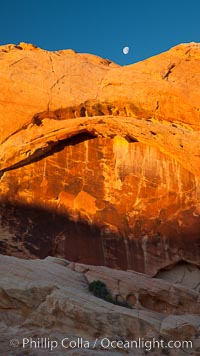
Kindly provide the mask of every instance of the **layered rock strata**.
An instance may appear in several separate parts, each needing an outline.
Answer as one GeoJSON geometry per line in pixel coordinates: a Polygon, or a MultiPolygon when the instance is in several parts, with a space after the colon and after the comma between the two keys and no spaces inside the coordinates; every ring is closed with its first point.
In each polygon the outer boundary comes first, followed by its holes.
{"type": "MultiPolygon", "coordinates": [[[[155,346],[150,349],[154,356],[167,354],[171,356],[198,355],[200,351],[200,328],[199,305],[200,301],[199,286],[195,280],[189,287],[186,282],[182,284],[163,279],[155,279],[143,274],[130,271],[122,271],[74,263],[61,259],[49,257],[43,260],[26,260],[0,255],[0,304],[1,322],[0,326],[1,336],[0,351],[2,355],[14,356],[19,355],[48,355],[50,351],[48,344],[41,346],[41,339],[53,340],[59,343],[53,351],[53,355],[87,355],[146,355],[150,342],[163,340],[163,345],[167,346],[169,341],[177,342],[174,347],[159,348],[155,346]],[[127,302],[132,308],[127,308],[113,304],[96,297],[88,291],[89,282],[99,280],[105,283],[114,300],[121,302],[127,302]],[[148,341],[147,347],[129,348],[104,348],[101,343],[104,338],[113,341],[124,341],[139,340],[148,341]],[[77,342],[78,338],[89,342],[90,346],[85,349],[79,346],[67,349],[61,346],[61,341],[67,338],[77,342]],[[40,340],[40,348],[26,342],[23,348],[23,338],[34,341],[40,340]],[[17,350],[9,343],[12,339],[19,342],[17,350]],[[180,343],[186,341],[192,342],[192,347],[180,343]],[[93,347],[96,339],[97,341],[95,348],[93,347]]],[[[194,273],[199,276],[199,270],[194,273]]],[[[193,279],[193,272],[191,272],[191,279],[193,279]]],[[[64,345],[68,345],[65,340],[64,345]]]]}
{"type": "Polygon", "coordinates": [[[78,54],[70,50],[54,52],[48,52],[22,42],[19,46],[9,45],[0,47],[1,70],[0,75],[0,114],[1,118],[0,139],[1,178],[0,183],[1,202],[0,219],[1,253],[23,257],[45,257],[49,255],[64,257],[73,261],[139,271],[154,275],[162,269],[184,260],[200,266],[200,190],[199,179],[200,152],[199,129],[200,75],[199,69],[200,45],[194,43],[181,45],[148,60],[125,67],[92,55],[78,54]]]}

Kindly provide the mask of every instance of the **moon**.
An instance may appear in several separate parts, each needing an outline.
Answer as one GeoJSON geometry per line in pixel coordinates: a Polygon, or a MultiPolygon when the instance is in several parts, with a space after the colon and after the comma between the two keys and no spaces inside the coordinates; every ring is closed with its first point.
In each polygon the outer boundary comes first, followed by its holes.
{"type": "Polygon", "coordinates": [[[126,45],[123,49],[124,56],[125,54],[126,56],[129,52],[129,47],[127,46],[126,45]]]}

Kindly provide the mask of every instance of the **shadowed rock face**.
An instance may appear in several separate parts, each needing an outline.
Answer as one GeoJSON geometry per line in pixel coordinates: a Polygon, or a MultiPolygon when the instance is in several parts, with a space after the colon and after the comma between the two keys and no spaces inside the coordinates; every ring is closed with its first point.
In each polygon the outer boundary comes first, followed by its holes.
{"type": "Polygon", "coordinates": [[[187,171],[175,160],[167,156],[152,146],[137,142],[131,143],[117,135],[114,139],[104,138],[90,138],[82,134],[81,136],[62,145],[47,156],[22,167],[5,172],[1,180],[3,188],[1,194],[5,204],[2,208],[2,221],[5,238],[3,238],[4,253],[11,254],[45,257],[50,254],[65,257],[75,261],[143,271],[153,274],[161,267],[181,259],[186,259],[198,263],[199,259],[198,245],[199,237],[199,219],[196,212],[199,195],[199,190],[197,182],[192,174],[187,171]],[[9,236],[4,232],[9,230],[9,236]],[[28,202],[28,209],[24,202],[28,202]]]}
{"type": "Polygon", "coordinates": [[[178,75],[180,67],[174,66],[161,76],[158,62],[163,69],[171,57],[179,58],[181,68],[186,66],[198,78],[196,63],[199,59],[199,46],[193,44],[183,46],[139,64],[122,68],[96,57],[63,52],[53,53],[53,71],[47,76],[47,70],[51,56],[47,51],[32,48],[8,48],[0,51],[4,65],[3,78],[7,78],[0,89],[4,98],[7,92],[9,104],[4,100],[2,114],[2,123],[4,130],[1,136],[0,156],[1,160],[1,178],[0,182],[1,204],[0,219],[1,253],[23,257],[38,257],[43,258],[49,255],[59,256],[75,261],[124,269],[132,269],[154,275],[164,267],[183,260],[200,265],[200,197],[199,178],[200,150],[197,102],[199,98],[195,80],[191,79],[189,89],[184,86],[182,78],[178,75]],[[88,87],[84,87],[80,74],[80,67],[86,73],[92,73],[88,87]],[[160,97],[154,109],[149,100],[150,93],[154,102],[156,92],[160,97]],[[31,82],[28,75],[34,64],[40,68],[39,73],[34,70],[31,82]],[[26,95],[20,104],[17,94],[21,95],[21,89],[26,95]],[[71,89],[71,93],[67,98],[64,84],[71,89]],[[17,99],[9,112],[9,106],[13,97],[17,99]],[[187,92],[190,98],[178,104],[187,92]],[[35,86],[39,80],[43,83],[36,92],[35,86]],[[118,75],[120,79],[120,89],[116,84],[118,75]],[[65,59],[66,68],[60,67],[65,59]],[[135,86],[133,94],[131,83],[135,86]],[[144,79],[148,82],[143,87],[144,79]],[[70,62],[72,70],[69,74],[70,62]]]}

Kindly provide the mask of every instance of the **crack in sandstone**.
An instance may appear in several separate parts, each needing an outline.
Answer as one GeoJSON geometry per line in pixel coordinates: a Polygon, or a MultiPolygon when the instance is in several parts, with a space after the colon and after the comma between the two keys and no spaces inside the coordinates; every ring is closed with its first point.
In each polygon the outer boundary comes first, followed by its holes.
{"type": "MultiPolygon", "coordinates": [[[[0,144],[1,145],[5,143],[7,141],[12,137],[21,132],[27,129],[27,127],[31,124],[28,122],[25,124],[20,128],[15,131],[4,139],[0,144]]],[[[34,116],[33,119],[34,121],[34,116]]]]}
{"type": "Polygon", "coordinates": [[[168,68],[167,72],[161,77],[163,78],[161,79],[168,80],[169,76],[172,72],[172,69],[175,68],[175,63],[172,64],[171,63],[168,67],[168,68]]]}
{"type": "Polygon", "coordinates": [[[97,94],[96,95],[95,100],[97,100],[99,93],[100,90],[103,82],[105,79],[109,69],[108,69],[105,74],[106,75],[103,75],[98,88],[97,90],[97,94]]]}
{"type": "Polygon", "coordinates": [[[49,57],[51,65],[52,71],[55,75],[55,72],[53,64],[53,60],[51,55],[49,52],[49,57]]]}
{"type": "Polygon", "coordinates": [[[63,78],[67,76],[68,75],[62,75],[61,77],[57,79],[55,83],[50,87],[50,91],[51,90],[54,88],[55,88],[56,85],[59,84],[59,83],[63,78]]]}
{"type": "Polygon", "coordinates": [[[24,57],[10,64],[9,67],[11,67],[23,60],[27,58],[28,57],[24,57]]]}
{"type": "MultiPolygon", "coordinates": [[[[55,72],[53,62],[53,60],[50,52],[49,55],[50,63],[52,74],[53,72],[54,80],[55,80],[55,72]]],[[[47,104],[47,111],[49,111],[51,103],[53,98],[52,97],[52,86],[50,89],[50,98],[47,104]]],[[[53,84],[53,88],[55,83],[56,86],[56,82],[59,80],[56,80],[57,81],[53,84]]]]}

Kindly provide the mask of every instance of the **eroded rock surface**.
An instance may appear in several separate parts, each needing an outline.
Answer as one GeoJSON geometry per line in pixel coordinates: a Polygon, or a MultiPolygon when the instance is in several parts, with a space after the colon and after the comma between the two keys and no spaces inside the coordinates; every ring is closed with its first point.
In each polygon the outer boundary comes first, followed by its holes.
{"type": "Polygon", "coordinates": [[[159,272],[156,277],[159,278],[164,279],[171,282],[185,285],[187,287],[200,291],[200,272],[199,268],[193,265],[187,263],[181,262],[174,266],[170,266],[160,271],[159,272]]]}
{"type": "Polygon", "coordinates": [[[160,270],[179,261],[186,261],[200,266],[200,184],[200,158],[199,121],[200,84],[199,71],[200,45],[194,43],[177,46],[167,52],[136,64],[124,67],[92,55],[78,54],[71,50],[50,52],[23,43],[18,46],[8,45],[0,48],[1,69],[0,78],[0,94],[1,116],[0,140],[1,178],[0,182],[1,204],[0,219],[1,253],[23,257],[45,257],[51,255],[63,257],[73,261],[139,271],[154,275],[160,270]]]}
{"type": "Polygon", "coordinates": [[[0,306],[1,322],[0,326],[1,336],[0,351],[2,355],[16,356],[20,354],[31,355],[46,355],[50,351],[46,348],[34,349],[27,346],[22,349],[22,338],[46,338],[59,341],[59,346],[53,351],[53,355],[64,355],[68,350],[70,355],[96,355],[100,354],[117,355],[140,355],[144,355],[148,352],[143,348],[139,349],[102,349],[101,340],[106,337],[111,340],[136,340],[140,339],[149,340],[180,341],[192,341],[192,348],[173,348],[163,351],[156,348],[150,351],[155,355],[167,354],[172,355],[197,355],[200,350],[200,323],[199,310],[200,296],[198,291],[188,288],[183,285],[173,283],[160,279],[154,279],[146,275],[130,271],[122,271],[101,267],[72,263],[67,260],[49,257],[43,260],[26,260],[0,255],[0,306]],[[110,303],[96,297],[88,291],[89,282],[99,280],[105,283],[114,300],[121,302],[128,302],[132,308],[127,308],[110,303]],[[68,337],[70,341],[79,338],[90,341],[91,345],[90,350],[78,349],[67,350],[60,347],[61,340],[68,337]],[[17,351],[10,346],[10,339],[19,339],[19,346],[17,351]],[[92,347],[96,339],[99,339],[95,351],[92,347]]]}

